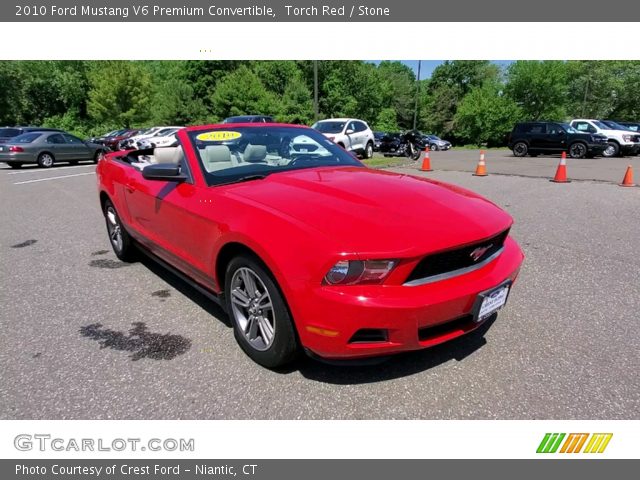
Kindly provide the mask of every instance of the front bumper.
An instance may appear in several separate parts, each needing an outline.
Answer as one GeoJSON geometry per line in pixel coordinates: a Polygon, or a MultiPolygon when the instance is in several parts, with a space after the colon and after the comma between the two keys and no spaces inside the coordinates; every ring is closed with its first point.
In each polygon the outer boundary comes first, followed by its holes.
{"type": "Polygon", "coordinates": [[[382,356],[400,352],[427,348],[454,339],[479,327],[482,323],[472,322],[472,311],[478,294],[509,280],[515,281],[524,257],[517,243],[508,236],[501,255],[480,269],[452,278],[419,286],[381,285],[336,287],[322,286],[312,289],[300,304],[292,305],[301,341],[304,347],[315,355],[327,359],[343,359],[382,356]],[[386,340],[350,343],[352,336],[363,329],[382,330],[386,332],[386,340]]]}
{"type": "Polygon", "coordinates": [[[620,153],[624,155],[627,155],[632,156],[637,154],[640,150],[640,144],[636,143],[631,143],[633,144],[624,144],[620,145],[620,153]]]}

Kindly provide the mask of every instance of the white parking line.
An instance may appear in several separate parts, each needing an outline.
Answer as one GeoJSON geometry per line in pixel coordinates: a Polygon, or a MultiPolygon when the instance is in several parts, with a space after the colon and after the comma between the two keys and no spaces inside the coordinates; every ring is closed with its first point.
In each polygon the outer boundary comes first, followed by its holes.
{"type": "Polygon", "coordinates": [[[75,177],[89,175],[93,175],[96,173],[94,172],[87,172],[89,173],[84,173],[68,175],[51,177],[44,178],[24,181],[14,183],[14,185],[21,185],[26,184],[46,181],[65,178],[75,177]]]}
{"type": "Polygon", "coordinates": [[[7,175],[25,174],[32,173],[41,173],[55,171],[70,169],[81,168],[91,167],[95,167],[95,164],[89,164],[85,165],[70,166],[62,167],[57,167],[51,170],[47,169],[36,168],[32,168],[24,170],[7,173],[7,175]]]}

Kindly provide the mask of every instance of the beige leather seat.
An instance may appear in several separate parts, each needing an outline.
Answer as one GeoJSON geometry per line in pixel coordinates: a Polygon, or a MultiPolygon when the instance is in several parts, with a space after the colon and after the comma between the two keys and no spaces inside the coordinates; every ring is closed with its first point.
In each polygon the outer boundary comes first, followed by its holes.
{"type": "Polygon", "coordinates": [[[229,148],[225,145],[210,145],[199,151],[202,159],[205,170],[209,172],[231,168],[237,165],[236,159],[232,157],[229,148]]]}
{"type": "Polygon", "coordinates": [[[250,163],[266,163],[267,149],[265,145],[257,145],[247,144],[247,145],[243,153],[243,161],[250,163]]]}
{"type": "Polygon", "coordinates": [[[155,148],[154,151],[153,158],[151,159],[151,163],[162,163],[166,164],[168,163],[176,165],[180,165],[184,158],[184,154],[183,150],[181,146],[175,147],[165,147],[155,148]]]}

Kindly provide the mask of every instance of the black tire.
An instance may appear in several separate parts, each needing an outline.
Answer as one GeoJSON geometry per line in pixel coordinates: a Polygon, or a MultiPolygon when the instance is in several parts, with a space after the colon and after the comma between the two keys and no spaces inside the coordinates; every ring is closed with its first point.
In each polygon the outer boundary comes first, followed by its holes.
{"type": "Polygon", "coordinates": [[[95,163],[97,164],[100,158],[104,155],[104,151],[100,150],[94,154],[93,163],[95,163]]]}
{"type": "Polygon", "coordinates": [[[575,142],[569,146],[568,152],[570,157],[575,159],[579,159],[584,158],[587,154],[587,147],[584,143],[580,142],[575,142]]]}
{"type": "Polygon", "coordinates": [[[372,158],[373,154],[373,144],[370,142],[368,142],[363,153],[363,155],[364,159],[368,159],[372,158]]]}
{"type": "Polygon", "coordinates": [[[429,148],[430,148],[430,151],[439,151],[439,148],[437,144],[431,144],[429,148]]]}
{"type": "Polygon", "coordinates": [[[608,144],[602,154],[603,157],[609,158],[618,156],[618,155],[620,151],[620,147],[618,143],[614,141],[607,141],[608,144]]]}
{"type": "Polygon", "coordinates": [[[8,163],[9,167],[13,169],[18,169],[22,168],[22,164],[21,163],[17,163],[13,162],[15,163],[8,163]]]}
{"type": "Polygon", "coordinates": [[[528,151],[528,145],[524,142],[516,142],[513,147],[513,152],[514,156],[519,157],[524,157],[527,155],[528,151]]]}
{"type": "MultiPolygon", "coordinates": [[[[244,352],[255,362],[267,368],[273,369],[281,367],[293,361],[301,351],[293,322],[283,296],[274,279],[266,267],[258,260],[252,256],[243,254],[232,259],[227,266],[225,276],[225,299],[227,311],[232,323],[236,340],[244,352]],[[245,333],[240,324],[243,318],[247,325],[247,329],[250,330],[251,321],[242,316],[249,311],[242,312],[243,307],[232,303],[232,288],[241,288],[233,286],[235,281],[241,281],[242,273],[252,272],[262,283],[258,290],[264,287],[268,293],[272,306],[270,319],[266,316],[262,316],[262,310],[259,311],[261,318],[266,318],[272,328],[272,338],[267,346],[256,338],[253,342],[248,338],[250,332],[245,333]]],[[[253,320],[254,323],[259,324],[258,320],[253,320]]],[[[254,331],[258,334],[258,326],[254,331]]]]}
{"type": "Polygon", "coordinates": [[[110,243],[115,254],[121,261],[129,263],[135,261],[137,258],[137,252],[133,240],[124,227],[115,208],[110,200],[106,200],[104,204],[103,211],[110,243]],[[121,238],[121,242],[118,242],[116,238],[117,234],[114,233],[116,226],[121,238]]]}
{"type": "Polygon", "coordinates": [[[50,168],[54,165],[55,159],[53,155],[47,152],[43,152],[38,156],[37,161],[38,165],[42,168],[50,168]]]}

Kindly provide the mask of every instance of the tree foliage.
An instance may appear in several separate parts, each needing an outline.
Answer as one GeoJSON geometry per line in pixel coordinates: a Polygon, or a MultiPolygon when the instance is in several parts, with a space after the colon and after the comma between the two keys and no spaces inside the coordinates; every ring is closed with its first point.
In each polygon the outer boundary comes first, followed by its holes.
{"type": "Polygon", "coordinates": [[[318,66],[319,118],[345,116],[361,118],[382,131],[412,129],[417,94],[417,127],[427,133],[434,133],[459,143],[500,143],[516,120],[568,120],[579,117],[640,121],[640,61],[518,61],[502,68],[488,61],[446,61],[436,68],[429,79],[422,79],[418,87],[413,70],[401,62],[384,61],[377,64],[358,61],[0,61],[0,125],[40,125],[63,128],[79,135],[95,134],[120,127],[160,124],[186,125],[218,121],[230,115],[249,114],[271,114],[279,121],[310,124],[315,120],[313,99],[314,63],[318,66]]]}

